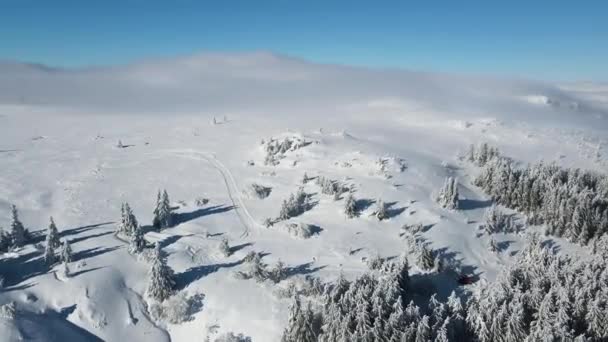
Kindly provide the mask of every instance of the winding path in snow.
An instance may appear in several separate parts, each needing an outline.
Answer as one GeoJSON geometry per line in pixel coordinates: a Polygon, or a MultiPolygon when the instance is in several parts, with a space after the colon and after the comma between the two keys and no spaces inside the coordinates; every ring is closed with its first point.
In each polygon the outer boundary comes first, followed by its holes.
{"type": "Polygon", "coordinates": [[[232,174],[228,168],[215,157],[215,154],[206,152],[202,152],[190,149],[185,149],[181,150],[165,150],[160,152],[169,153],[175,156],[196,160],[205,161],[213,166],[219,172],[222,177],[226,187],[228,196],[231,201],[236,213],[244,228],[243,232],[241,233],[240,238],[246,238],[252,230],[252,227],[258,227],[260,226],[255,220],[250,213],[243,202],[236,182],[232,174]]]}

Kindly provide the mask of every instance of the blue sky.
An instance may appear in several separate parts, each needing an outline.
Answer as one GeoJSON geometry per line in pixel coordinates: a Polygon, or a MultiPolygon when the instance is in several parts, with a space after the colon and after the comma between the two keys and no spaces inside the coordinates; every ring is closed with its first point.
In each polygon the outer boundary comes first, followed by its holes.
{"type": "Polygon", "coordinates": [[[360,1],[302,0],[184,1],[126,0],[120,1],[0,0],[0,59],[42,63],[55,66],[80,66],[122,64],[152,57],[164,57],[210,51],[271,51],[305,58],[313,61],[381,67],[399,67],[409,69],[507,75],[559,80],[608,80],[608,1],[563,1],[559,0],[505,1],[360,1]]]}

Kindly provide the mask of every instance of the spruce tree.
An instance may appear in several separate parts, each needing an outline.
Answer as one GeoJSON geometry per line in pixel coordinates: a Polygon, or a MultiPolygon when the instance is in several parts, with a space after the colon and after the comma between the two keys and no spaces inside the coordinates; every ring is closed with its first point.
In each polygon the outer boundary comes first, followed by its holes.
{"type": "Polygon", "coordinates": [[[436,202],[443,208],[453,210],[458,209],[459,205],[459,199],[458,184],[456,179],[452,177],[447,177],[444,184],[436,198],[436,202]]]}
{"type": "Polygon", "coordinates": [[[153,227],[158,230],[161,228],[160,208],[161,206],[161,192],[162,191],[158,190],[157,195],[155,208],[153,212],[153,227]]]}
{"type": "Polygon", "coordinates": [[[172,220],[172,216],[170,202],[168,194],[166,190],[164,190],[162,194],[161,203],[159,211],[159,215],[161,226],[161,228],[166,228],[171,227],[173,223],[172,220]]]}
{"type": "Polygon", "coordinates": [[[53,248],[57,249],[57,248],[61,247],[61,244],[59,236],[58,230],[52,217],[50,217],[50,223],[48,228],[48,232],[51,236],[51,242],[53,246],[53,248]]]}
{"type": "Polygon", "coordinates": [[[379,199],[377,202],[377,208],[375,214],[376,218],[381,221],[382,220],[389,218],[386,205],[383,201],[379,199]]]}
{"type": "Polygon", "coordinates": [[[170,297],[173,294],[175,286],[173,271],[167,264],[161,250],[160,244],[156,243],[152,257],[152,266],[150,271],[147,292],[148,296],[158,301],[163,301],[170,297]]]}
{"type": "Polygon", "coordinates": [[[137,226],[134,231],[130,238],[129,243],[129,252],[134,254],[138,254],[142,252],[145,247],[146,243],[144,238],[143,229],[141,226],[137,226]]]}
{"type": "Polygon", "coordinates": [[[417,258],[417,262],[419,267],[425,270],[431,270],[434,268],[435,264],[435,260],[432,251],[422,244],[419,248],[417,258]]]}
{"type": "Polygon", "coordinates": [[[65,240],[63,243],[61,253],[61,261],[64,263],[68,263],[72,261],[72,250],[68,240],[65,240]]]}
{"type": "Polygon", "coordinates": [[[0,228],[0,253],[8,251],[12,244],[12,239],[10,234],[4,231],[4,229],[0,228]]]}
{"type": "Polygon", "coordinates": [[[304,309],[301,306],[300,298],[296,295],[293,299],[290,309],[287,328],[284,330],[281,342],[316,342],[317,340],[313,325],[314,321],[314,316],[310,304],[304,309]]]}
{"type": "Polygon", "coordinates": [[[220,253],[224,256],[227,257],[229,257],[230,256],[232,252],[230,247],[226,238],[223,238],[220,243],[219,248],[220,253]]]}
{"type": "Polygon", "coordinates": [[[353,218],[357,216],[358,215],[357,211],[356,202],[352,194],[349,193],[346,199],[345,204],[344,212],[348,218],[353,218]]]}
{"type": "Polygon", "coordinates": [[[23,225],[19,219],[17,209],[14,204],[11,209],[12,216],[11,229],[12,247],[20,247],[24,245],[27,241],[27,232],[23,225]]]}
{"type": "Polygon", "coordinates": [[[49,230],[49,232],[47,232],[45,243],[44,260],[47,265],[51,265],[55,263],[56,262],[56,258],[54,245],[53,240],[52,231],[49,230]]]}

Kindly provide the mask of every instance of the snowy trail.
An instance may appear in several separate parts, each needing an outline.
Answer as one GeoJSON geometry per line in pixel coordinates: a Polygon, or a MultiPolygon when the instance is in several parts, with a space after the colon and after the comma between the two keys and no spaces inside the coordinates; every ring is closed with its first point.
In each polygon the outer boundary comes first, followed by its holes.
{"type": "Polygon", "coordinates": [[[252,227],[257,227],[261,226],[257,223],[248,210],[239,195],[239,190],[236,182],[230,170],[217,159],[213,153],[202,152],[189,149],[183,150],[166,150],[161,152],[169,153],[174,156],[196,160],[205,161],[213,166],[219,172],[223,179],[228,194],[236,213],[244,228],[243,232],[241,233],[240,238],[246,238],[252,230],[252,227]]]}
{"type": "Polygon", "coordinates": [[[151,326],[155,328],[164,336],[166,341],[171,341],[171,337],[167,330],[161,327],[154,322],[149,315],[148,311],[142,296],[128,286],[124,286],[129,295],[124,297],[127,302],[128,308],[131,314],[133,314],[133,307],[135,306],[140,310],[138,310],[151,326]]]}

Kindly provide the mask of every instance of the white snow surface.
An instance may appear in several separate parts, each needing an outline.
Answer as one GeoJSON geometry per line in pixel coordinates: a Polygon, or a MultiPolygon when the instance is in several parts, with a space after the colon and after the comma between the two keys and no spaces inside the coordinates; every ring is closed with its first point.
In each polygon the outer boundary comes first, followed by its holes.
{"type": "MultiPolygon", "coordinates": [[[[233,330],[263,342],[279,341],[286,322],[289,300],[276,296],[276,289],[307,273],[332,281],[342,272],[351,279],[367,270],[362,258],[372,256],[395,257],[408,248],[399,235],[402,224],[422,223],[433,226],[423,233],[434,249],[443,249],[490,282],[521,246],[524,237],[509,234],[496,237],[508,247],[498,255],[487,250],[488,236],[476,236],[489,200],[471,182],[476,169],[457,159],[471,143],[488,142],[520,162],[555,161],[561,165],[605,171],[608,139],[608,86],[599,84],[554,84],[534,81],[323,65],[266,53],[208,54],[115,67],[68,70],[16,63],[0,63],[0,227],[10,227],[10,203],[18,207],[23,223],[32,231],[45,229],[52,214],[64,239],[70,239],[76,261],[71,263],[72,277],[62,278],[59,266],[44,268],[40,243],[3,255],[0,269],[8,284],[0,293],[0,305],[14,300],[21,315],[15,320],[0,318],[0,336],[6,341],[32,340],[41,341],[195,341],[233,330]],[[122,202],[128,201],[141,224],[151,224],[157,189],[167,189],[180,222],[176,227],[145,234],[148,242],[161,241],[179,283],[188,294],[204,294],[203,307],[190,321],[179,324],[153,322],[147,312],[144,299],[149,263],[129,255],[126,244],[114,236],[122,202]],[[379,222],[371,215],[373,204],[357,218],[349,219],[343,214],[344,201],[322,194],[312,180],[304,188],[316,203],[312,209],[289,221],[318,225],[322,231],[309,239],[292,238],[279,224],[268,229],[261,224],[266,218],[278,216],[281,202],[298,189],[305,171],[309,177],[324,176],[353,186],[355,198],[392,202],[390,219],[379,222]],[[251,250],[267,253],[263,260],[271,266],[279,259],[301,272],[277,285],[234,278],[233,273],[242,267],[240,260],[251,250]],[[303,138],[311,144],[287,153],[277,166],[265,166],[262,139],[293,136],[303,138]],[[463,210],[447,211],[438,207],[432,198],[448,175],[459,177],[463,210]],[[273,188],[268,198],[258,199],[245,193],[252,183],[273,188]],[[225,258],[217,248],[223,237],[237,251],[225,258]],[[388,158],[386,170],[381,171],[377,160],[388,158]],[[195,203],[200,197],[210,199],[202,208],[195,203]],[[120,139],[125,147],[115,147],[120,139]]],[[[455,287],[455,281],[435,280],[442,297],[455,287]]],[[[556,238],[563,252],[584,253],[580,249],[556,238]]],[[[422,272],[413,265],[411,273],[422,272]]]]}

